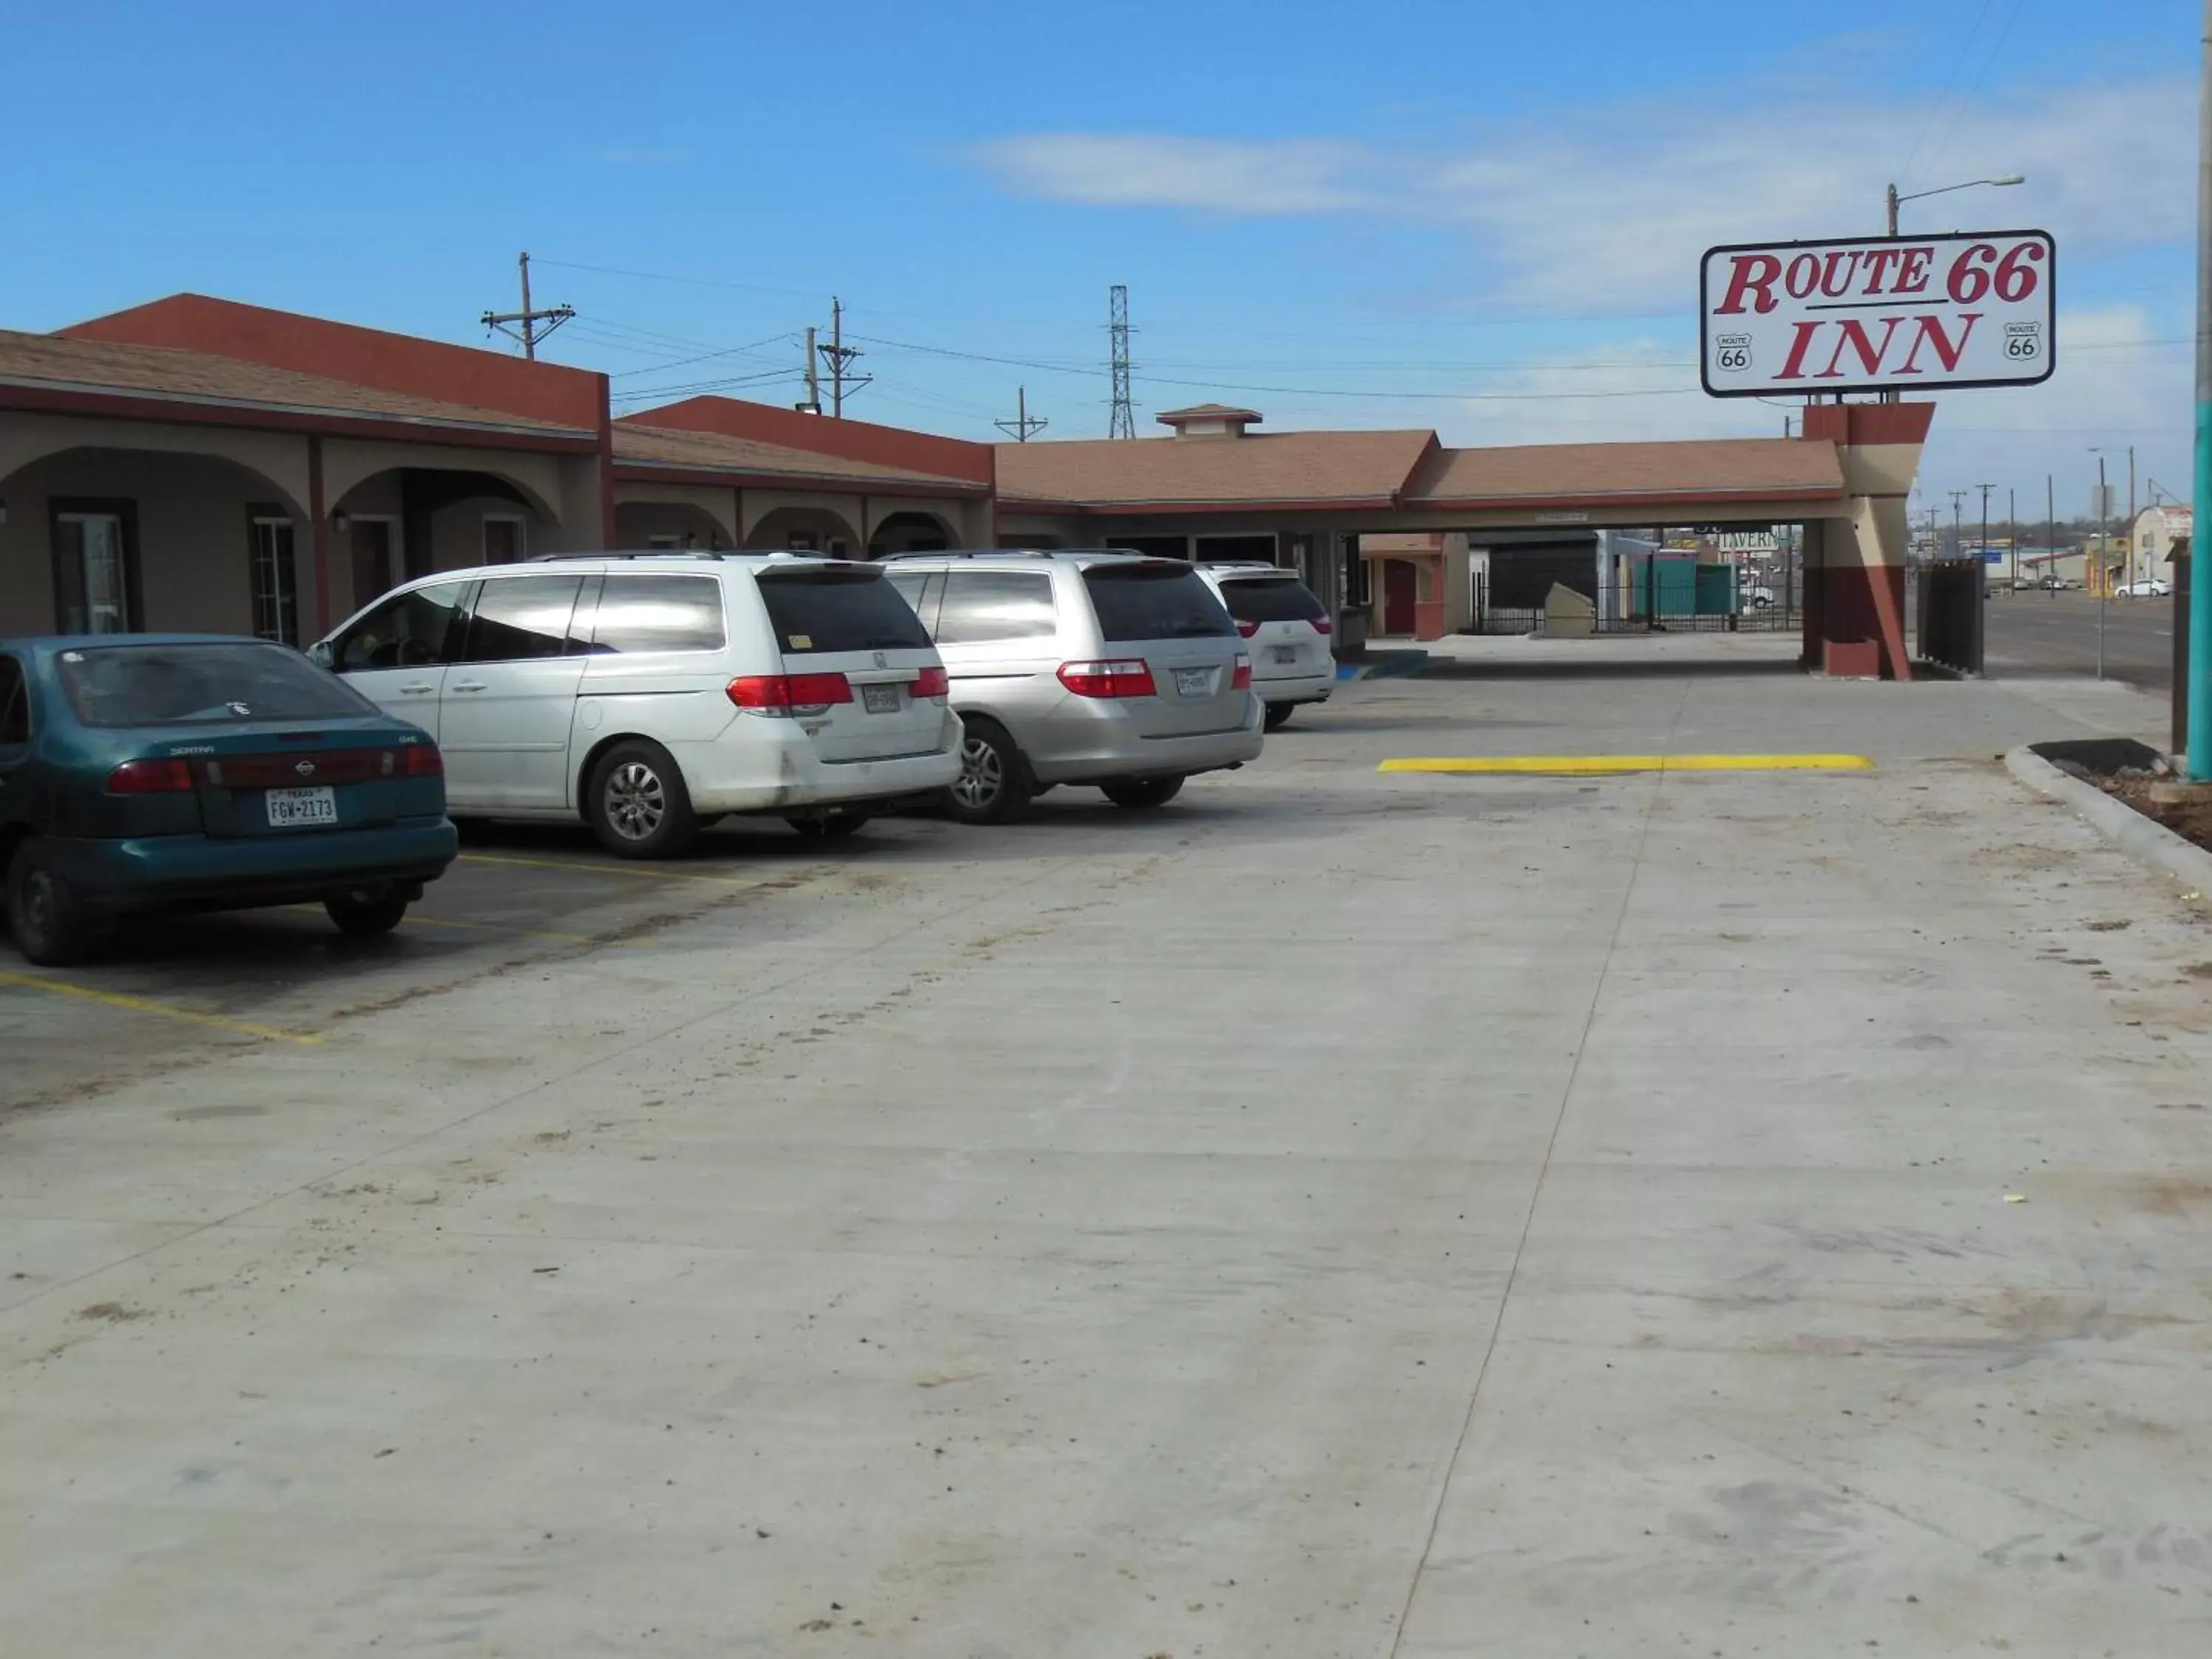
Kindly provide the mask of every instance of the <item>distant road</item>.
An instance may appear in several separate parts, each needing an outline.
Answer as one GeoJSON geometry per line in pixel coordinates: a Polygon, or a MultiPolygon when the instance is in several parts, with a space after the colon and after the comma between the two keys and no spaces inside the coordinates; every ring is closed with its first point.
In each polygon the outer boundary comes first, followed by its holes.
{"type": "MultiPolygon", "coordinates": [[[[1987,673],[1993,678],[2094,675],[2097,667],[2099,601],[2079,591],[2054,593],[2001,591],[1990,593],[1986,608],[1985,652],[1987,673]]],[[[2114,599],[2106,602],[2106,673],[2148,690],[2164,691],[2171,687],[2174,603],[2170,599],[2114,599]]]]}

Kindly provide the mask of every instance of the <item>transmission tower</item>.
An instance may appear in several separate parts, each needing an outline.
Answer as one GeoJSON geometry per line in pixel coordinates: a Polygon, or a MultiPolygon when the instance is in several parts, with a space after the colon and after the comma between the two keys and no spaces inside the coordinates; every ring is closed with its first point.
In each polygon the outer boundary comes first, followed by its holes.
{"type": "Polygon", "coordinates": [[[1109,332],[1111,349],[1112,400],[1109,424],[1109,439],[1134,439],[1134,431],[1130,379],[1129,343],[1130,327],[1128,319],[1127,285],[1115,284],[1109,289],[1109,332]]]}
{"type": "Polygon", "coordinates": [[[1018,388],[1018,415],[1012,421],[999,420],[994,422],[994,426],[1014,438],[1016,441],[1024,443],[1035,434],[1047,428],[1049,421],[1043,417],[1031,417],[1027,415],[1025,386],[1018,388]]]}
{"type": "Polygon", "coordinates": [[[526,358],[534,361],[537,343],[576,314],[572,307],[566,305],[544,309],[532,308],[530,283],[530,256],[526,251],[518,257],[520,276],[521,309],[514,313],[484,312],[480,319],[484,325],[520,341],[526,358]]]}

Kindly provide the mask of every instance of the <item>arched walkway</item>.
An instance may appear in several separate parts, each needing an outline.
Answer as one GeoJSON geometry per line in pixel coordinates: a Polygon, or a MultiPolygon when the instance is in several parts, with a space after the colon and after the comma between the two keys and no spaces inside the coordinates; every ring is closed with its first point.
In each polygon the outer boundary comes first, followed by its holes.
{"type": "Polygon", "coordinates": [[[890,514],[872,529],[867,549],[871,557],[901,552],[936,551],[953,546],[958,534],[952,524],[933,514],[908,510],[890,514]]]}
{"type": "Polygon", "coordinates": [[[332,501],[331,514],[332,582],[342,599],[333,615],[346,616],[401,581],[441,570],[516,561],[545,549],[561,519],[540,492],[514,476],[470,468],[408,466],[387,467],[349,483],[332,501]]]}
{"type": "Polygon", "coordinates": [[[297,644],[312,636],[318,616],[309,517],[304,503],[266,472],[222,454],[167,447],[143,449],[81,445],[52,449],[18,463],[0,482],[7,514],[0,526],[0,634],[168,630],[254,633],[297,644]]]}
{"type": "Polygon", "coordinates": [[[862,544],[857,528],[838,514],[816,507],[780,507],[764,515],[744,539],[747,550],[791,549],[851,556],[862,544]]]}

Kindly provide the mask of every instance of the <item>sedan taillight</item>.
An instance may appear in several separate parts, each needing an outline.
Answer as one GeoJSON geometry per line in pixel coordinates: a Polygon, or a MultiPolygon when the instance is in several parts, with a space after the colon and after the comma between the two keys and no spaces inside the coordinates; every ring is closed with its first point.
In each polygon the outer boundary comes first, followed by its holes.
{"type": "Polygon", "coordinates": [[[1080,696],[1103,699],[1153,696],[1157,690],[1147,663],[1143,659],[1098,661],[1077,661],[1062,664],[1057,676],[1068,690],[1080,696]]]}
{"type": "Polygon", "coordinates": [[[180,757],[161,759],[143,759],[124,762],[112,771],[106,782],[106,792],[116,794],[137,795],[191,792],[195,787],[188,763],[180,757]]]}
{"type": "Polygon", "coordinates": [[[442,752],[433,744],[415,744],[404,749],[404,775],[410,777],[443,776],[442,752]]]}

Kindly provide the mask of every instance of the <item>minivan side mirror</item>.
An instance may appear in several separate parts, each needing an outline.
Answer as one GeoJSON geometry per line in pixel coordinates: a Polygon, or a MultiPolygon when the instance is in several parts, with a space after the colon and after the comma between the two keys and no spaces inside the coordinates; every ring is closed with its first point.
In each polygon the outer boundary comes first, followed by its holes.
{"type": "Polygon", "coordinates": [[[320,668],[335,671],[335,653],[329,641],[317,641],[308,648],[307,654],[310,661],[320,668]]]}

